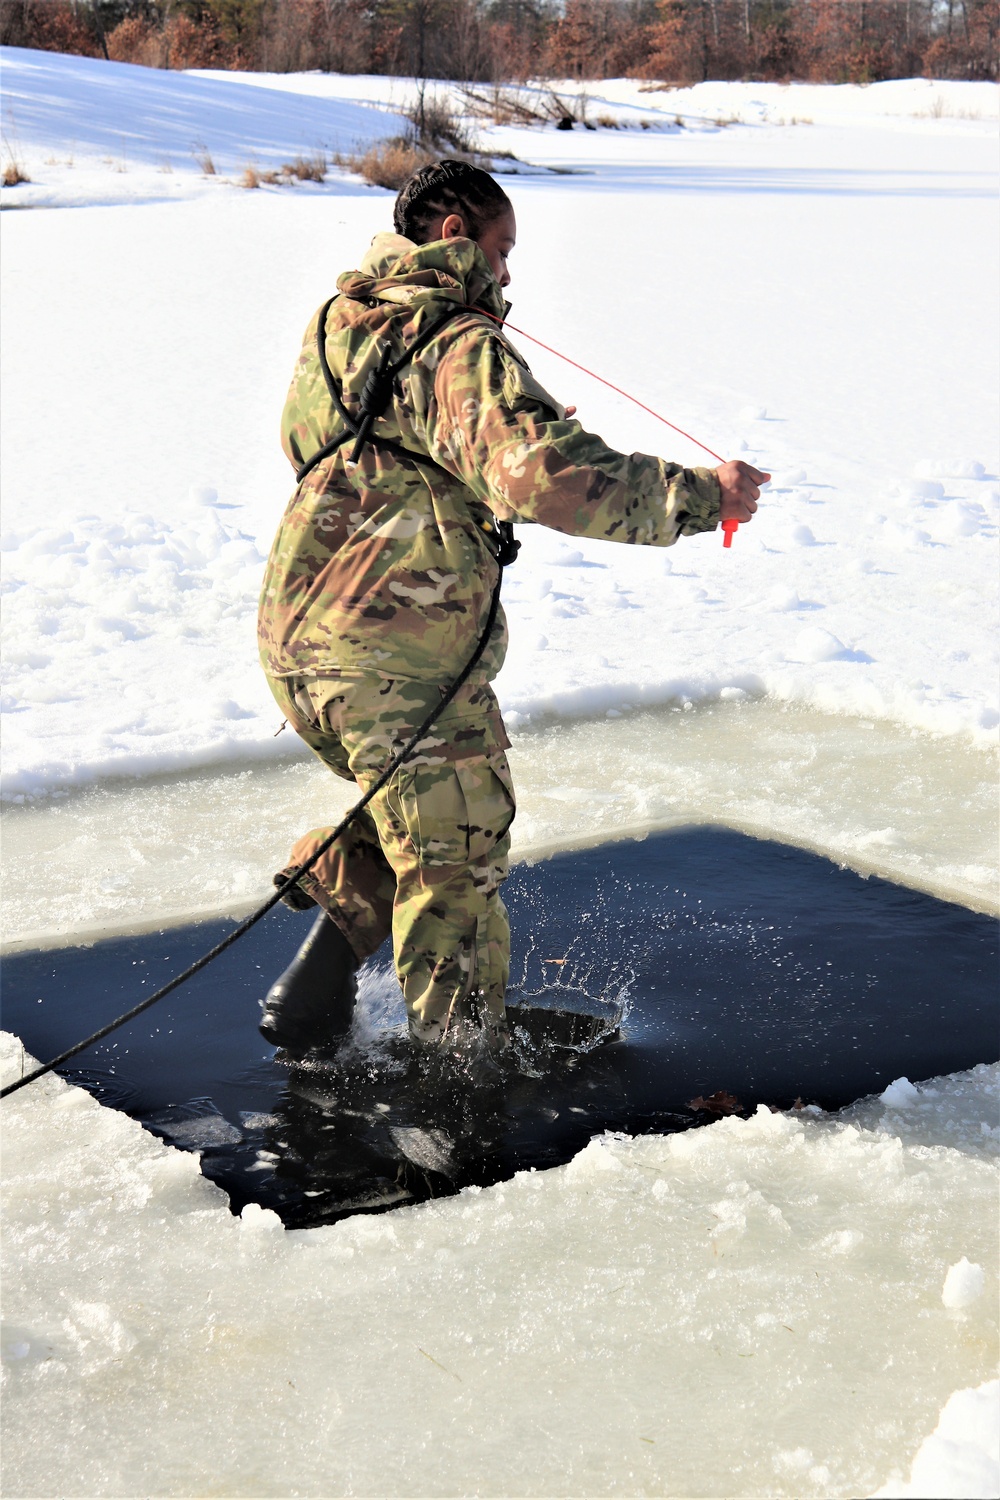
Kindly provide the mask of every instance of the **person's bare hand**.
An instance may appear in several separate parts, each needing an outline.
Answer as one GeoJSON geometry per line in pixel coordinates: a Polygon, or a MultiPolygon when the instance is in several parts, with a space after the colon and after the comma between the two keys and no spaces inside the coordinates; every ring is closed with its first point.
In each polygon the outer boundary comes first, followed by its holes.
{"type": "Polygon", "coordinates": [[[760,486],[770,481],[771,475],[740,460],[732,460],[721,464],[714,472],[721,486],[720,521],[733,520],[742,523],[749,522],[757,509],[757,502],[760,496],[760,486]]]}

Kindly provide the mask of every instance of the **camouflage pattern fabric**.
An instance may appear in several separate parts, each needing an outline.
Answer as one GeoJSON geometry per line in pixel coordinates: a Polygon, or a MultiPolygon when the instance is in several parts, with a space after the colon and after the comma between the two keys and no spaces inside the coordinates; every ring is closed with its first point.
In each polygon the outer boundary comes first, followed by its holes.
{"type": "MultiPolygon", "coordinates": [[[[423,462],[368,444],[354,465],[349,442],[315,467],[291,496],[271,552],[261,596],[259,639],[263,665],[270,676],[348,669],[430,681],[455,676],[470,656],[486,618],[498,568],[484,530],[495,506],[571,535],[650,545],[670,545],[680,536],[715,529],[720,489],[711,470],[687,469],[644,454],[621,455],[584,429],[534,378],[501,329],[482,313],[504,316],[500,288],[477,244],[461,238],[418,246],[398,235],[378,235],[360,270],[343,275],[326,324],[325,352],[347,409],[357,419],[361,389],[388,339],[394,358],[451,309],[456,315],[397,377],[392,401],[374,431],[433,462],[423,462]]],[[[307,330],[284,411],[281,438],[296,470],[344,426],[329,397],[318,359],[315,316],[307,330]]],[[[500,668],[507,643],[502,611],[475,679],[490,681],[500,668]]]]}
{"type": "MultiPolygon", "coordinates": [[[[493,318],[506,315],[499,285],[478,245],[465,238],[417,246],[400,236],[379,234],[359,270],[342,276],[326,321],[325,354],[347,410],[357,421],[360,393],[388,340],[393,361],[449,311],[454,316],[400,372],[375,434],[410,451],[368,443],[354,464],[350,441],[316,464],[292,494],[272,548],[262,589],[259,624],[260,656],[278,704],[297,731],[332,770],[367,787],[468,662],[485,625],[498,570],[488,533],[495,513],[573,534],[658,547],[717,526],[720,494],[715,474],[639,454],[622,455],[582,428],[536,380],[493,318]]],[[[508,635],[502,609],[481,662],[426,741],[302,884],[365,959],[390,932],[413,1036],[438,1043],[469,1015],[500,1033],[509,956],[508,922],[498,888],[505,877],[514,797],[504,751],[508,743],[489,683],[502,666],[508,635]]],[[[316,344],[318,313],[307,329],[282,419],[282,445],[296,472],[344,427],[325,384],[316,344]]],[[[291,866],[307,858],[328,830],[318,829],[294,845],[291,866]]]]}
{"type": "MultiPolygon", "coordinates": [[[[509,744],[492,690],[486,685],[465,685],[403,767],[301,882],[302,889],[335,920],[361,961],[372,954],[391,931],[397,973],[406,1003],[411,1033],[420,1042],[439,1044],[463,1021],[473,1021],[500,1037],[504,1026],[504,997],[509,965],[509,928],[499,888],[508,871],[509,830],[516,804],[504,749],[509,744]]],[[[357,674],[271,679],[271,688],[286,718],[329,769],[367,790],[390,757],[406,742],[441,696],[443,686],[357,674]]],[[[305,861],[331,830],[320,827],[298,841],[291,852],[289,869],[305,861]]]]}

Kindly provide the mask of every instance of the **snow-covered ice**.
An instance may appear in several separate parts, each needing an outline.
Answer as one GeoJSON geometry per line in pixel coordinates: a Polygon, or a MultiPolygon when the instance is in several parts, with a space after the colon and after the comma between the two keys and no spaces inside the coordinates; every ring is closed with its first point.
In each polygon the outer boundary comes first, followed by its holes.
{"type": "MultiPolygon", "coordinates": [[[[52,1076],[5,1102],[6,1212],[5,1493],[14,1494],[356,1494],[857,1496],[933,1467],[938,1489],[886,1488],[881,1494],[991,1495],[989,1488],[955,1488],[956,1476],[987,1475],[996,1403],[968,1395],[995,1374],[997,1277],[995,1134],[997,1068],[982,1068],[920,1086],[924,1109],[899,1115],[872,1099],[839,1116],[757,1114],[669,1137],[598,1137],[567,1166],[376,1218],[357,1217],[323,1229],[283,1233],[276,1215],[251,1204],[237,1220],[189,1154],[180,1153],[52,1076]],[[982,1268],[986,1292],[958,1311],[942,1305],[942,1279],[963,1257],[982,1268]]],[[[22,1067],[19,1044],[3,1037],[2,1081],[22,1067]]]]}
{"type": "MultiPolygon", "coordinates": [[[[511,723],[621,711],[623,705],[712,701],[733,690],[992,745],[998,724],[994,619],[998,466],[995,453],[996,247],[991,123],[891,117],[891,129],[857,124],[660,131],[487,131],[485,137],[541,164],[572,165],[577,175],[512,178],[521,235],[514,261],[514,322],[621,384],[717,449],[767,465],[776,475],[758,519],[724,552],[716,535],[683,542],[668,553],[576,541],[533,527],[506,588],[513,648],[498,687],[511,723]],[[732,222],[749,225],[747,244],[733,245],[732,222]]],[[[275,711],[256,665],[252,625],[261,566],[291,482],[275,429],[302,328],[341,268],[355,263],[371,234],[389,221],[390,197],[337,174],[323,188],[244,191],[219,178],[207,192],[194,163],[173,173],[191,190],[177,202],[128,203],[128,173],[103,172],[112,206],[13,214],[5,221],[4,456],[7,661],[5,791],[20,796],[101,778],[284,754],[275,711]],[[38,402],[55,383],[41,431],[38,402]]],[[[636,409],[524,343],[536,372],[611,442],[698,462],[706,456],[636,409]]],[[[216,77],[196,80],[122,65],[114,73],[125,129],[136,90],[178,87],[187,129],[204,118],[186,90],[196,82],[232,99],[340,109],[347,104],[216,77]]],[[[46,131],[58,98],[81,151],[90,127],[83,107],[94,61],[45,56],[46,131]]],[[[27,152],[38,54],[6,52],[4,72],[27,152]]],[[[69,194],[75,169],[41,157],[31,190],[69,194]]],[[[155,155],[147,120],[133,150],[155,155]]]]}

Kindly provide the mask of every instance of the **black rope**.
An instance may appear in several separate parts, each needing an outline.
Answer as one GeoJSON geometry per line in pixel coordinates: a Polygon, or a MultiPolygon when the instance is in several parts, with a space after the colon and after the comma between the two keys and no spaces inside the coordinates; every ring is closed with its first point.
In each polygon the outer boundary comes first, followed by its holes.
{"type": "Polygon", "coordinates": [[[499,572],[492,595],[487,620],[474,651],[461,672],[401,750],[395,755],[370,788],[308,859],[292,873],[279,889],[220,942],[149,997],[77,1044],[0,1090],[0,1100],[50,1072],[142,1013],[199,972],[238,940],[280,902],[288,887],[297,883],[362,812],[408,758],[465,683],[483,656],[497,619],[504,562],[498,561],[499,572]]]}

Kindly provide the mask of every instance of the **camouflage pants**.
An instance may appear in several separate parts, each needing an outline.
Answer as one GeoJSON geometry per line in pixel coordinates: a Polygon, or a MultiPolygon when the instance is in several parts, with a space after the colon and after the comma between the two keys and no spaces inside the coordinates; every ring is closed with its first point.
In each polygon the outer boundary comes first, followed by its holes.
{"type": "MultiPolygon", "coordinates": [[[[441,1042],[460,1019],[477,1019],[491,1029],[502,1030],[509,963],[509,927],[499,888],[508,871],[509,829],[516,801],[504,751],[509,745],[494,694],[488,685],[465,686],[406,762],[300,884],[339,926],[361,961],[373,953],[391,931],[397,975],[404,994],[412,1034],[421,1041],[441,1042]]],[[[366,790],[439,699],[443,686],[364,673],[269,679],[272,692],[289,723],[330,769],[366,790]]],[[[304,861],[331,830],[319,827],[301,838],[292,848],[289,868],[304,861]]]]}

